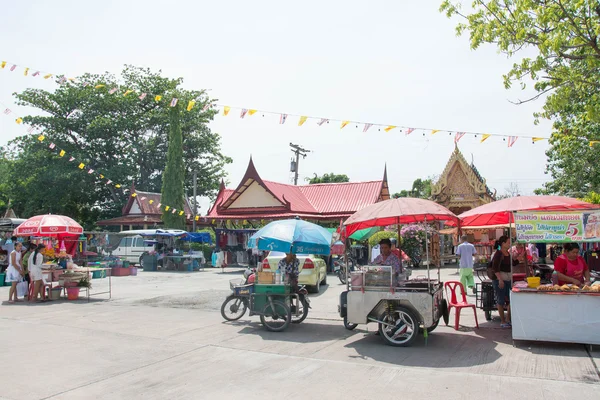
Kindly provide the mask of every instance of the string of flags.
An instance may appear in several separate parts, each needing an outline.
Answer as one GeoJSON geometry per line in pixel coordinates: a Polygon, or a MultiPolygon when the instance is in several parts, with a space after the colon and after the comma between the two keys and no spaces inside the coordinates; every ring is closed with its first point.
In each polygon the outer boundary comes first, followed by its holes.
{"type": "MultiPolygon", "coordinates": [[[[244,119],[259,113],[263,115],[273,115],[278,117],[280,125],[284,125],[291,118],[298,118],[297,127],[306,126],[309,121],[315,122],[317,126],[334,123],[339,125],[341,131],[350,125],[355,125],[356,129],[362,125],[362,132],[366,134],[369,130],[376,129],[389,133],[393,131],[399,131],[407,136],[419,131],[424,137],[428,134],[433,135],[444,133],[454,136],[454,143],[458,143],[462,138],[468,135],[478,138],[480,143],[485,143],[490,137],[501,137],[503,141],[507,141],[508,147],[513,147],[518,138],[530,139],[533,144],[539,141],[548,140],[548,138],[523,135],[514,135],[478,132],[471,132],[407,126],[395,124],[384,124],[369,122],[318,117],[314,116],[261,110],[247,107],[234,107],[227,105],[208,102],[202,108],[203,112],[211,110],[225,117],[229,116],[232,110],[239,110],[239,118],[244,119]]],[[[158,103],[163,101],[165,94],[136,93],[133,89],[124,89],[117,87],[109,87],[104,83],[93,83],[82,81],[83,86],[93,85],[94,90],[101,90],[111,95],[120,95],[125,96],[136,95],[140,101],[145,100],[149,95],[153,96],[154,101],[158,103]]],[[[58,75],[40,70],[30,73],[33,69],[26,67],[21,67],[17,64],[6,61],[0,61],[0,70],[7,70],[12,73],[19,68],[23,68],[23,76],[50,78],[54,76],[59,78],[58,83],[63,84],[70,82],[76,83],[80,82],[75,78],[67,78],[63,75],[58,75]]],[[[187,101],[185,109],[189,112],[195,107],[197,100],[192,99],[187,101]]],[[[168,101],[169,106],[175,107],[181,99],[173,97],[168,101]]],[[[589,141],[590,148],[600,141],[589,141]]],[[[16,124],[22,124],[22,118],[16,118],[16,124]]],[[[7,108],[4,113],[10,115],[11,111],[7,108]]]]}

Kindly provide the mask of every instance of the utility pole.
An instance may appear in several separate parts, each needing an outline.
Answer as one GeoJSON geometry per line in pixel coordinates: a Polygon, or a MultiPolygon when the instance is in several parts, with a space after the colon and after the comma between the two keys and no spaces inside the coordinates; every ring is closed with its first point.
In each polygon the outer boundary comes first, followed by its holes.
{"type": "Polygon", "coordinates": [[[291,172],[294,172],[294,185],[298,185],[299,167],[299,160],[301,155],[304,158],[306,158],[307,153],[311,152],[311,151],[303,148],[298,145],[291,143],[290,142],[289,146],[291,147],[292,151],[295,155],[295,161],[296,162],[292,161],[291,170],[291,172]]]}
{"type": "Polygon", "coordinates": [[[197,173],[198,172],[194,171],[193,176],[193,226],[193,232],[196,232],[196,225],[197,205],[197,173]]]}

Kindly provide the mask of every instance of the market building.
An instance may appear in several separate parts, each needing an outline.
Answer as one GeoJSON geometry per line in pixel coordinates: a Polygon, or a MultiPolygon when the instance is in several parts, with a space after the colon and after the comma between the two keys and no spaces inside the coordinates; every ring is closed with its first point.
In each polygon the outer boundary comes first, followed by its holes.
{"type": "Polygon", "coordinates": [[[432,185],[432,200],[444,206],[457,215],[479,206],[495,201],[496,193],[491,191],[486,182],[473,163],[468,163],[456,145],[455,148],[443,172],[437,182],[432,185]]]}
{"type": "MultiPolygon", "coordinates": [[[[161,194],[157,193],[145,192],[137,190],[133,187],[131,191],[137,193],[137,196],[130,196],[128,202],[124,207],[122,212],[122,216],[110,219],[99,221],[97,224],[101,226],[119,226],[121,231],[125,230],[142,229],[147,229],[161,226],[163,223],[161,218],[162,214],[160,209],[156,205],[161,204],[161,194]]],[[[192,208],[188,199],[186,197],[184,206],[186,215],[193,215],[192,208]]]]}
{"type": "Polygon", "coordinates": [[[235,189],[227,189],[222,183],[215,202],[207,214],[206,218],[217,225],[221,222],[229,220],[234,221],[256,221],[273,220],[298,217],[317,222],[338,222],[349,217],[360,209],[371,204],[390,198],[386,169],[384,169],[383,178],[375,181],[302,185],[285,184],[264,180],[259,176],[251,157],[244,177],[235,189]]]}

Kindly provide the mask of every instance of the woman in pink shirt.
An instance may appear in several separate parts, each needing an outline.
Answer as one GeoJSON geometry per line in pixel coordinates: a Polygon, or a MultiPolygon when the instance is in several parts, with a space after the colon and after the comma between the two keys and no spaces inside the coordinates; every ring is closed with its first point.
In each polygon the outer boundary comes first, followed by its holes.
{"type": "Polygon", "coordinates": [[[559,285],[567,284],[571,283],[579,286],[590,283],[590,274],[588,266],[583,258],[579,254],[579,245],[576,243],[568,243],[564,245],[564,253],[557,258],[554,263],[554,269],[558,274],[559,285]]]}

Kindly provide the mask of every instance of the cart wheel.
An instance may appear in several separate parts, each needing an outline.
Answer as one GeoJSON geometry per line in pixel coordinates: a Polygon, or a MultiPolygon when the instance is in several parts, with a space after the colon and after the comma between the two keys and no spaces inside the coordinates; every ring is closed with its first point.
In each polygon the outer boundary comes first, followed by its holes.
{"type": "Polygon", "coordinates": [[[272,301],[272,307],[270,302],[265,305],[260,316],[261,322],[267,330],[274,332],[279,332],[285,330],[289,326],[291,319],[291,314],[290,309],[284,302],[277,300],[272,301]],[[278,315],[283,313],[285,315],[278,315]]]}
{"type": "Polygon", "coordinates": [[[348,322],[347,317],[348,316],[344,316],[343,320],[344,324],[344,327],[348,330],[354,330],[358,325],[359,324],[350,323],[348,322]]]}
{"type": "Polygon", "coordinates": [[[307,317],[309,310],[308,304],[307,304],[306,300],[302,298],[298,303],[294,303],[295,307],[299,307],[299,310],[294,310],[293,314],[292,312],[291,322],[295,324],[298,324],[304,321],[307,317]],[[298,318],[296,315],[299,314],[298,318]],[[298,313],[296,312],[299,311],[298,313]]]}
{"type": "Polygon", "coordinates": [[[491,311],[485,311],[484,314],[485,312],[485,317],[487,321],[491,321],[492,319],[491,311]]]}
{"type": "Polygon", "coordinates": [[[449,322],[449,311],[446,299],[442,299],[440,306],[441,310],[441,314],[443,318],[445,325],[447,326],[449,322]]]}
{"type": "Polygon", "coordinates": [[[224,319],[228,321],[234,321],[239,319],[245,314],[247,307],[245,303],[242,298],[231,295],[226,298],[221,307],[221,314],[224,319]]]}
{"type": "Polygon", "coordinates": [[[384,313],[379,319],[394,326],[389,326],[379,323],[379,332],[381,337],[385,340],[388,345],[400,347],[409,347],[418,335],[419,327],[419,323],[413,312],[407,308],[403,307],[397,307],[394,311],[391,319],[388,313],[384,313]]]}

